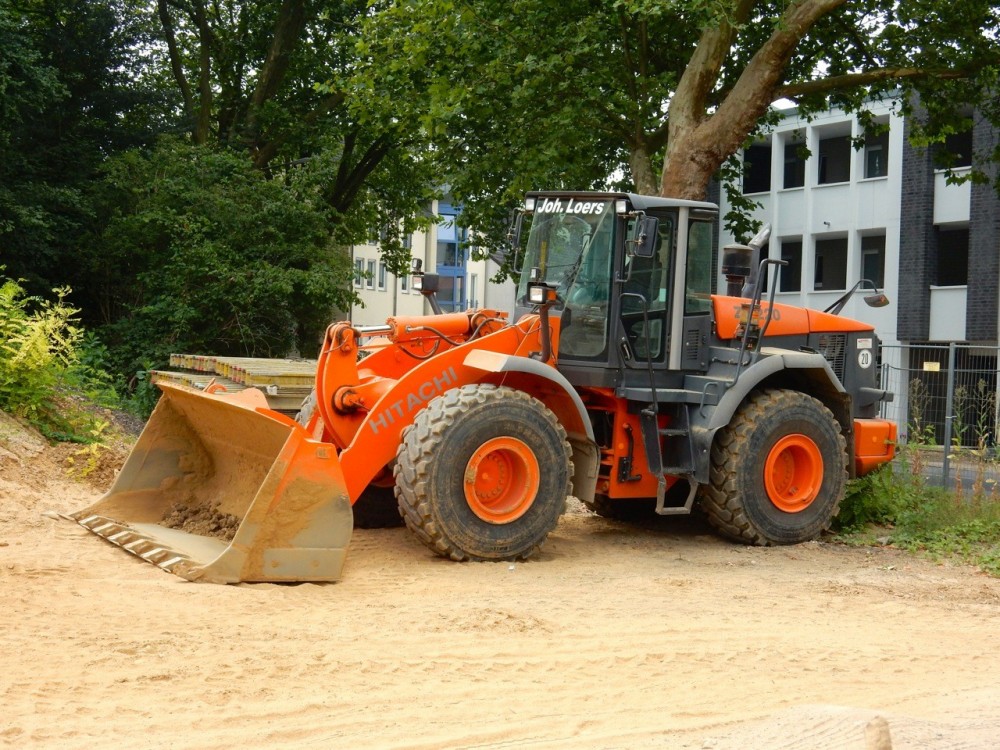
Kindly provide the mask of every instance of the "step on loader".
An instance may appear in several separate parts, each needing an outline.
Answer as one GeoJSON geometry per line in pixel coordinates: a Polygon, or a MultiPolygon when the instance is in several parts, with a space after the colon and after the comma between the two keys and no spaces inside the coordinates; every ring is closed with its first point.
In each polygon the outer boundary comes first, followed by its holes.
{"type": "MultiPolygon", "coordinates": [[[[418,277],[435,313],[366,327],[340,321],[327,329],[317,365],[315,392],[297,421],[268,408],[263,395],[253,389],[234,394],[161,382],[162,397],[110,492],[73,520],[145,560],[189,580],[229,583],[244,581],[332,581],[340,577],[353,525],[352,505],[386,505],[434,553],[458,561],[527,559],[544,543],[573,494],[598,514],[613,518],[689,513],[697,503],[722,535],[750,545],[792,544],[816,538],[837,513],[847,479],[870,471],[894,457],[895,424],[879,417],[880,405],[893,396],[878,386],[878,339],[872,326],[825,312],[774,303],[774,287],[766,303],[756,281],[764,267],[780,273],[781,260],[757,260],[767,234],[721,253],[727,293],[713,294],[713,231],[718,211],[713,204],[623,193],[530,192],[509,234],[521,267],[515,316],[490,308],[443,314],[433,300],[434,276],[418,277]]],[[[887,304],[878,293],[869,302],[887,304]]]]}

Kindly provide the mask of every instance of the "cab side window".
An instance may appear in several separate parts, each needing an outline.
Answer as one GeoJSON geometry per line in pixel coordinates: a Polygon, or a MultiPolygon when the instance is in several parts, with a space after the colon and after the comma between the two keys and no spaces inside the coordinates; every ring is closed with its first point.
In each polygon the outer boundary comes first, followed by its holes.
{"type": "Polygon", "coordinates": [[[685,315],[709,313],[711,306],[712,264],[714,254],[713,247],[712,227],[709,222],[694,221],[690,224],[688,236],[687,263],[685,289],[685,315]]]}

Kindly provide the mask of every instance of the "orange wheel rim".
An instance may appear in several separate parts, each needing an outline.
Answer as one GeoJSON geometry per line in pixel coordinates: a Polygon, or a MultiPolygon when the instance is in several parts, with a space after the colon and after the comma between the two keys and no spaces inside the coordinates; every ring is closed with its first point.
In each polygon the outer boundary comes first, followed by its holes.
{"type": "Polygon", "coordinates": [[[531,506],[536,498],[540,482],[540,468],[533,451],[522,441],[509,437],[499,437],[487,441],[477,449],[469,459],[464,476],[464,493],[469,506],[475,515],[487,522],[497,524],[509,523],[523,516],[531,506]]]}
{"type": "Polygon", "coordinates": [[[804,510],[815,500],[819,493],[823,478],[824,469],[822,455],[816,443],[804,434],[791,434],[780,439],[771,449],[766,460],[764,470],[764,483],[768,497],[777,508],[785,512],[794,513],[804,510]]]}

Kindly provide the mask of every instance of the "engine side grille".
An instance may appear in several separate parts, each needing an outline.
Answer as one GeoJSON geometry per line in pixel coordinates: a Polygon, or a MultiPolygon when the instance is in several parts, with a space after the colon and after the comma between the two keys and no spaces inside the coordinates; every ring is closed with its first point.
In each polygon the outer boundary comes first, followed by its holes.
{"type": "Polygon", "coordinates": [[[840,380],[843,381],[845,372],[846,333],[831,333],[829,334],[822,334],[819,338],[818,350],[830,364],[831,368],[840,380]]]}

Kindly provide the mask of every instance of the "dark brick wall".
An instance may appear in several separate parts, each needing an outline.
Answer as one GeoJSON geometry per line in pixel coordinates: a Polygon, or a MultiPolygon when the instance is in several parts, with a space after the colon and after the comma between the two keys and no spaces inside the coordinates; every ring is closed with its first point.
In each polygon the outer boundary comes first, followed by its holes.
{"type": "Polygon", "coordinates": [[[910,125],[907,117],[904,123],[904,140],[902,158],[901,214],[897,334],[900,341],[926,341],[929,335],[930,301],[930,285],[936,277],[937,245],[933,222],[934,194],[934,173],[932,153],[929,149],[918,149],[909,144],[910,125]]]}
{"type": "MultiPolygon", "coordinates": [[[[969,272],[966,317],[966,336],[969,341],[995,343],[997,339],[998,309],[998,298],[1000,294],[1000,199],[993,184],[996,178],[997,165],[991,164],[983,170],[989,175],[989,184],[973,184],[971,188],[969,242],[969,272]]],[[[977,155],[989,155],[996,146],[998,135],[992,125],[982,117],[976,116],[973,130],[973,152],[977,155]]]]}

